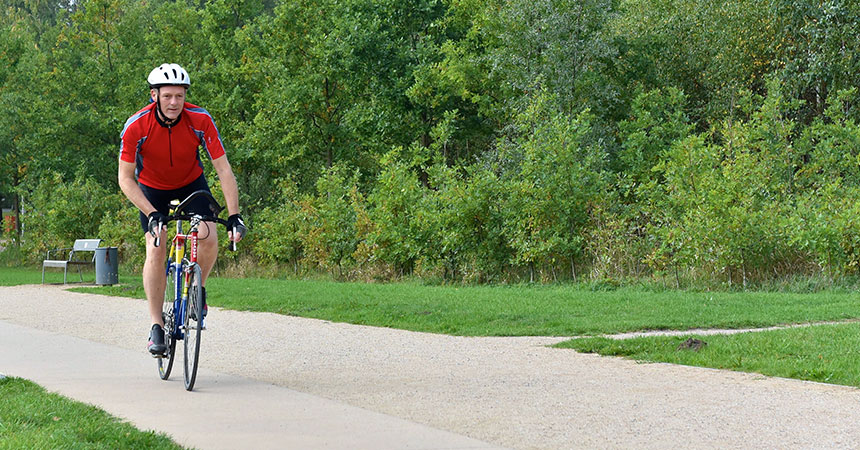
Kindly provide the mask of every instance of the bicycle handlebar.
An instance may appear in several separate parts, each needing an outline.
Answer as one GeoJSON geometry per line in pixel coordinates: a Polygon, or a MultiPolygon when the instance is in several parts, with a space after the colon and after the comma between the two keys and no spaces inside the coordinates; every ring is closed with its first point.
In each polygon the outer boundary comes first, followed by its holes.
{"type": "MultiPolygon", "coordinates": [[[[203,190],[199,190],[194,192],[184,199],[174,210],[177,213],[166,216],[166,222],[159,222],[159,230],[169,222],[180,220],[190,220],[195,217],[199,217],[201,221],[215,222],[223,225],[227,228],[228,224],[227,221],[216,216],[224,209],[211,194],[210,192],[203,190]],[[210,208],[213,214],[212,216],[204,216],[197,214],[175,214],[181,212],[194,200],[201,196],[206,197],[210,204],[210,208]]],[[[160,242],[160,233],[155,237],[154,246],[159,248],[160,242]]],[[[236,242],[231,240],[229,247],[230,251],[236,251],[236,242]]],[[[233,237],[237,234],[234,228],[233,237]]]]}
{"type": "Polygon", "coordinates": [[[199,190],[192,193],[181,202],[174,210],[175,214],[181,213],[192,201],[199,197],[206,197],[210,204],[210,208],[212,212],[213,216],[217,218],[218,214],[224,209],[212,195],[209,191],[203,190],[199,190]]]}

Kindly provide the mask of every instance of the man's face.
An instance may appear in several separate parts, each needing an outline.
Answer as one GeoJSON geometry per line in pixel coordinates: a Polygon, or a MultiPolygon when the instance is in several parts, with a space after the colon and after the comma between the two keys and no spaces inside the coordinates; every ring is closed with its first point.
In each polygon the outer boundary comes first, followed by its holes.
{"type": "Polygon", "coordinates": [[[162,114],[170,120],[174,120],[178,118],[183,109],[185,100],[186,88],[182,86],[164,86],[159,89],[152,89],[151,94],[153,101],[160,100],[162,114]]]}

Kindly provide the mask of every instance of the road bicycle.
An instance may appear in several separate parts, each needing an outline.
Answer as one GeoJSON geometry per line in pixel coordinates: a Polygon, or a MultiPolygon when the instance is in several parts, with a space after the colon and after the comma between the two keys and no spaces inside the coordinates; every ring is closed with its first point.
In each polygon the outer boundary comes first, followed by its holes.
{"type": "MultiPolygon", "coordinates": [[[[198,234],[200,222],[213,222],[227,226],[227,221],[216,216],[224,209],[208,191],[200,190],[193,193],[181,202],[175,200],[171,202],[171,209],[164,225],[170,222],[176,222],[176,229],[168,255],[166,267],[167,282],[165,288],[165,299],[162,313],[167,349],[164,355],[156,356],[160,378],[166,381],[170,375],[176,354],[176,342],[182,340],[183,344],[185,390],[192,391],[196,379],[201,336],[206,324],[201,312],[203,308],[202,271],[197,261],[198,234]],[[209,201],[212,215],[188,214],[183,210],[199,197],[204,197],[209,201]],[[188,221],[189,228],[187,232],[183,230],[183,221],[188,221]]],[[[230,250],[235,252],[235,242],[230,241],[230,250]]],[[[156,238],[155,247],[159,246],[160,236],[156,238]]]]}

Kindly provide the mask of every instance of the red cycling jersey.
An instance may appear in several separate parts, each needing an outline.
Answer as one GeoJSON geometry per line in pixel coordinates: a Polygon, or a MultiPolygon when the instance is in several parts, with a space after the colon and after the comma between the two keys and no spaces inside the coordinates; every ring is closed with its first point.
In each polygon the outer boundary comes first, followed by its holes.
{"type": "Polygon", "coordinates": [[[217,159],[225,154],[218,130],[212,118],[205,109],[186,102],[178,122],[168,127],[163,125],[157,120],[155,111],[156,105],[154,102],[131,116],[125,124],[121,136],[120,160],[136,164],[136,174],[138,182],[152,188],[166,190],[178,189],[187,185],[198,178],[203,172],[199,151],[204,148],[211,159],[217,159]]]}

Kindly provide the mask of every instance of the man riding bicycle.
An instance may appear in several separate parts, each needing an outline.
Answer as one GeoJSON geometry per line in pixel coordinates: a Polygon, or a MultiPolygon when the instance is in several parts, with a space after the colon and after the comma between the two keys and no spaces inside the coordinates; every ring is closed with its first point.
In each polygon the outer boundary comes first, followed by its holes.
{"type": "MultiPolygon", "coordinates": [[[[239,211],[238,186],[213,119],[205,109],[185,101],[190,79],[186,71],[177,64],[164,64],[152,70],[147,79],[150,87],[151,103],[131,116],[126,122],[121,134],[118,179],[122,192],[140,210],[140,220],[146,241],[146,257],[143,269],[143,282],[152,323],[148,346],[149,353],[160,355],[167,351],[163,328],[162,308],[166,277],[164,267],[167,245],[155,246],[157,235],[163,243],[167,230],[165,222],[171,200],[184,198],[196,190],[209,190],[199,151],[206,151],[219,178],[229,214],[227,227],[229,239],[238,243],[247,231],[239,211]]],[[[198,258],[202,271],[202,279],[204,284],[217,258],[218,250],[217,230],[213,223],[205,222],[200,227],[198,258]]],[[[201,199],[184,211],[207,216],[212,215],[208,200],[201,199]]],[[[205,286],[203,292],[203,317],[207,314],[205,286]]]]}

